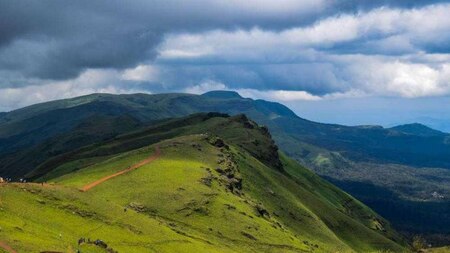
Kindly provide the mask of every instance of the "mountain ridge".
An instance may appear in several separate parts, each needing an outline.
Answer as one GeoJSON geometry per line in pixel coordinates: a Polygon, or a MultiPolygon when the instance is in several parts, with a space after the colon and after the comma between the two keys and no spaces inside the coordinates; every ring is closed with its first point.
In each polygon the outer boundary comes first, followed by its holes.
{"type": "MultiPolygon", "coordinates": [[[[420,208],[426,200],[435,203],[419,215],[420,219],[404,224],[403,220],[397,223],[397,216],[384,215],[396,226],[401,229],[422,228],[422,220],[428,220],[427,229],[436,225],[433,233],[450,233],[443,225],[450,224],[450,219],[443,218],[435,219],[435,211],[441,209],[450,211],[447,200],[450,196],[450,191],[446,186],[449,181],[442,170],[426,169],[434,167],[449,170],[450,164],[449,139],[445,136],[420,136],[378,127],[363,128],[313,122],[299,117],[282,104],[233,96],[229,99],[219,99],[197,95],[176,93],[178,94],[135,94],[119,95],[99,94],[66,100],[61,100],[33,106],[7,114],[8,122],[0,120],[0,175],[18,178],[26,175],[47,161],[69,149],[75,150],[80,147],[103,139],[110,140],[126,132],[176,117],[182,117],[193,113],[214,111],[234,115],[243,113],[259,124],[267,127],[280,149],[288,155],[322,176],[333,178],[334,183],[369,203],[378,197],[358,186],[361,184],[372,184],[390,191],[401,200],[412,201],[420,208]],[[128,115],[129,129],[118,129],[113,122],[121,115],[128,115]],[[103,130],[83,128],[91,119],[95,122],[97,118],[105,120],[101,123],[103,130]],[[441,200],[433,197],[434,191],[445,197],[441,200]],[[88,132],[93,130],[95,137],[88,132]],[[399,176],[408,174],[408,178],[399,176]],[[440,207],[433,210],[433,205],[440,207]],[[391,171],[399,172],[392,175],[391,171]],[[376,168],[373,172],[369,168],[376,168]],[[413,171],[420,170],[419,174],[413,171]],[[353,182],[357,187],[352,187],[353,182]]],[[[386,214],[385,207],[395,205],[400,214],[405,207],[400,200],[396,202],[372,205],[375,210],[386,214]]]]}
{"type": "Polygon", "coordinates": [[[402,132],[404,133],[417,135],[424,136],[437,136],[448,135],[448,134],[432,128],[423,124],[419,123],[410,123],[408,124],[404,124],[396,126],[389,128],[390,129],[402,132]]]}
{"type": "Polygon", "coordinates": [[[75,244],[80,237],[100,238],[113,249],[128,252],[154,252],[156,246],[158,252],[172,252],[183,248],[183,252],[328,252],[336,250],[343,252],[374,252],[382,250],[406,251],[408,246],[384,219],[358,201],[279,152],[267,129],[242,115],[230,116],[218,113],[200,113],[184,117],[167,120],[81,149],[67,157],[53,169],[36,174],[42,184],[3,184],[0,220],[2,238],[15,249],[27,252],[42,251],[52,248],[56,250],[75,244]],[[123,171],[153,154],[155,149],[160,151],[158,158],[147,164],[128,172],[123,171]],[[77,190],[107,176],[120,174],[85,192],[77,190]],[[48,213],[53,214],[50,224],[44,222],[48,213]],[[68,229],[64,222],[69,222],[78,229],[68,229]],[[63,235],[59,237],[49,236],[58,232],[63,235]],[[166,239],[177,239],[176,245],[172,243],[166,239]],[[29,208],[18,211],[25,203],[29,208]],[[18,221],[11,225],[8,220],[18,221]],[[27,226],[19,225],[26,220],[27,226]],[[163,239],[158,238],[159,233],[163,234],[163,239]],[[43,227],[47,228],[36,234],[43,227]]]}

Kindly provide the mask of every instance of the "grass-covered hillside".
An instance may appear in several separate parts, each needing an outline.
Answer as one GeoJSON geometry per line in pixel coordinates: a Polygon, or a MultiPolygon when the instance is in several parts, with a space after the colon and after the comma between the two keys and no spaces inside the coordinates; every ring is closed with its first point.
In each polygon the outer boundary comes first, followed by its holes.
{"type": "Polygon", "coordinates": [[[57,156],[46,162],[47,166],[43,166],[33,172],[36,183],[13,183],[0,185],[0,248],[6,246],[18,252],[115,252],[358,252],[407,251],[405,244],[385,220],[355,199],[317,176],[277,150],[268,130],[242,116],[230,117],[214,114],[198,114],[178,120],[170,120],[136,131],[118,136],[112,140],[102,141],[57,156]],[[94,182],[102,182],[84,191],[79,191],[94,182]],[[102,241],[98,246],[92,242],[98,239],[102,241]],[[118,175],[107,180],[100,180],[112,175],[118,175]],[[103,242],[107,244],[106,249],[102,248],[103,242]]]}
{"type": "Polygon", "coordinates": [[[268,101],[245,98],[234,92],[214,91],[202,95],[182,94],[132,94],[124,95],[96,94],[38,104],[0,115],[0,176],[18,179],[22,177],[36,178],[66,159],[69,151],[77,153],[88,145],[111,140],[131,131],[137,131],[149,125],[155,125],[171,118],[186,116],[193,113],[214,111],[234,115],[243,113],[253,120],[268,127],[276,143],[284,153],[334,183],[362,201],[391,221],[397,229],[408,234],[428,234],[435,238],[429,242],[443,244],[450,243],[450,216],[441,213],[450,213],[450,135],[416,124],[405,125],[388,129],[377,126],[346,126],[313,122],[299,117],[285,106],[268,101]]]}

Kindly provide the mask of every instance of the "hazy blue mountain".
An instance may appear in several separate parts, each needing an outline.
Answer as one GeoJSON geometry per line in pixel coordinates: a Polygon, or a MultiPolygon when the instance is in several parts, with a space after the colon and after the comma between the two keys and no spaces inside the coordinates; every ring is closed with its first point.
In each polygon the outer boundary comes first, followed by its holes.
{"type": "Polygon", "coordinates": [[[413,123],[411,124],[406,124],[397,126],[390,128],[390,129],[398,131],[404,133],[421,136],[440,136],[447,135],[447,134],[437,130],[431,128],[425,125],[418,123],[413,123]]]}
{"type": "Polygon", "coordinates": [[[442,118],[428,117],[418,117],[412,120],[412,122],[420,122],[434,129],[437,129],[444,132],[449,133],[450,133],[450,119],[447,115],[443,115],[442,118]]]}

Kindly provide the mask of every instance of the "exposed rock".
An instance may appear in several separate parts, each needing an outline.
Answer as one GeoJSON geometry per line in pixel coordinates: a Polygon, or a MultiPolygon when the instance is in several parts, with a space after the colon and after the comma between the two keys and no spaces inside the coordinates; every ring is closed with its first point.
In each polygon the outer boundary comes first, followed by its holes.
{"type": "Polygon", "coordinates": [[[192,146],[194,148],[198,150],[198,151],[202,151],[202,146],[201,145],[197,143],[193,143],[192,146]]]}
{"type": "Polygon", "coordinates": [[[133,202],[131,202],[131,203],[127,205],[127,207],[139,213],[145,213],[151,215],[155,215],[157,212],[158,211],[152,208],[147,207],[139,203],[133,202]]]}
{"type": "Polygon", "coordinates": [[[213,186],[212,185],[212,182],[214,178],[212,174],[210,172],[207,176],[200,179],[200,182],[205,185],[209,187],[213,186]]]}
{"type": "Polygon", "coordinates": [[[230,204],[224,204],[227,208],[229,210],[236,210],[236,207],[230,204]]]}
{"type": "Polygon", "coordinates": [[[270,218],[270,214],[269,213],[262,205],[263,204],[257,204],[255,207],[257,214],[259,217],[263,217],[270,218]]]}
{"type": "Polygon", "coordinates": [[[241,234],[246,237],[252,240],[256,240],[258,239],[254,236],[246,232],[242,231],[241,230],[241,234]]]}
{"type": "Polygon", "coordinates": [[[224,141],[221,138],[217,137],[209,137],[208,140],[208,142],[212,145],[216,147],[221,148],[223,147],[228,149],[228,145],[226,145],[224,141]]]}

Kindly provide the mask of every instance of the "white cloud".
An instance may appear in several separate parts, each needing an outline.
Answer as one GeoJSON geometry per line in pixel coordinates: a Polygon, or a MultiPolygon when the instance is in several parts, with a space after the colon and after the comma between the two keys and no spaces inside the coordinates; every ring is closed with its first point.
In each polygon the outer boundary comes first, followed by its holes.
{"type": "Polygon", "coordinates": [[[65,81],[49,81],[44,84],[35,85],[31,85],[23,87],[11,88],[0,88],[0,111],[7,111],[37,103],[58,99],[75,97],[95,93],[104,93],[119,94],[145,92],[142,90],[130,89],[126,87],[121,88],[116,84],[120,78],[121,74],[114,70],[88,70],[83,73],[76,79],[65,81]]]}
{"type": "MultiPolygon", "coordinates": [[[[267,90],[245,89],[235,89],[241,96],[246,97],[257,99],[264,99],[274,101],[286,101],[309,100],[319,100],[323,98],[313,95],[305,91],[298,91],[276,90],[267,90]]],[[[205,93],[209,91],[220,90],[233,90],[222,83],[210,80],[206,81],[194,86],[186,88],[184,91],[185,92],[193,94],[201,94],[205,93]]]]}
{"type": "Polygon", "coordinates": [[[435,67],[424,64],[418,63],[403,62],[398,60],[393,61],[384,59],[378,60],[369,58],[357,60],[347,68],[346,73],[351,82],[355,83],[353,86],[371,95],[392,96],[398,96],[411,98],[429,96],[441,96],[450,94],[450,79],[447,78],[450,72],[450,64],[441,64],[435,67]]]}
{"type": "Polygon", "coordinates": [[[151,65],[138,65],[137,67],[124,70],[121,76],[122,81],[123,80],[134,81],[154,81],[158,80],[158,69],[155,67],[151,65]]]}
{"type": "Polygon", "coordinates": [[[230,90],[226,86],[225,84],[211,80],[207,80],[197,85],[191,87],[187,87],[184,91],[185,92],[193,94],[202,94],[209,91],[218,90],[230,90]]]}
{"type": "Polygon", "coordinates": [[[263,99],[273,101],[292,101],[305,100],[309,101],[320,100],[323,98],[313,95],[305,91],[298,91],[276,90],[267,90],[263,91],[254,89],[238,89],[237,91],[240,95],[244,97],[248,97],[256,99],[263,99]]]}
{"type": "MultiPolygon", "coordinates": [[[[450,4],[437,4],[420,8],[404,10],[400,9],[380,8],[354,14],[345,14],[327,18],[305,27],[295,27],[276,32],[257,28],[246,30],[217,30],[195,34],[169,34],[159,49],[160,54],[158,61],[169,64],[179,60],[189,66],[195,66],[199,62],[223,70],[222,64],[234,70],[228,76],[253,76],[252,80],[262,80],[262,90],[275,90],[271,92],[256,93],[255,84],[249,84],[248,80],[233,79],[233,87],[244,92],[248,91],[250,95],[266,96],[283,101],[325,98],[329,99],[343,97],[366,96],[390,96],[413,97],[450,95],[450,80],[448,76],[450,61],[450,54],[442,54],[426,53],[425,47],[429,46],[436,41],[450,40],[450,4]],[[329,51],[333,46],[338,46],[335,50],[329,51]]],[[[213,68],[208,68],[208,74],[216,78],[210,79],[223,83],[225,87],[229,84],[226,79],[230,79],[220,71],[216,76],[213,68]]],[[[189,78],[189,73],[186,71],[181,74],[189,78]]]]}
{"type": "MultiPolygon", "coordinates": [[[[379,47],[380,52],[390,51],[389,44],[395,47],[402,47],[406,53],[414,50],[418,53],[424,44],[431,43],[440,38],[450,38],[450,20],[448,16],[450,9],[450,4],[443,4],[408,10],[383,8],[375,9],[367,13],[345,14],[321,20],[310,26],[304,27],[298,27],[277,31],[264,30],[257,27],[249,30],[239,30],[231,31],[217,30],[194,34],[172,34],[167,36],[164,42],[159,48],[160,55],[158,59],[191,58],[214,57],[221,59],[231,60],[250,59],[266,59],[270,57],[274,58],[282,52],[289,52],[295,55],[303,54],[305,50],[313,48],[319,49],[333,46],[339,43],[362,40],[370,44],[371,49],[379,47]]],[[[286,60],[291,60],[288,56],[286,60]]]]}

